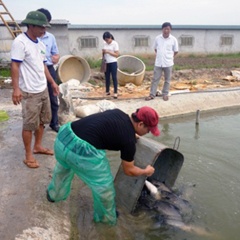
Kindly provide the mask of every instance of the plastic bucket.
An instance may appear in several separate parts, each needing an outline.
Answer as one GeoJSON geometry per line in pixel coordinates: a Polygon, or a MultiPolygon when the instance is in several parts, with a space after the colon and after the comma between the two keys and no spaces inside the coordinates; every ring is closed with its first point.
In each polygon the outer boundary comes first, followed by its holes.
{"type": "Polygon", "coordinates": [[[118,67],[117,76],[119,85],[122,86],[126,85],[128,83],[132,83],[136,85],[136,86],[140,86],[142,83],[144,78],[145,70],[145,65],[142,60],[141,60],[136,57],[129,55],[124,55],[117,58],[118,67]]]}
{"type": "Polygon", "coordinates": [[[59,64],[57,70],[57,77],[59,81],[64,83],[71,79],[76,79],[80,81],[82,83],[86,82],[90,79],[91,71],[88,62],[83,58],[76,56],[70,55],[66,55],[62,57],[61,57],[59,61],[59,64]]]}

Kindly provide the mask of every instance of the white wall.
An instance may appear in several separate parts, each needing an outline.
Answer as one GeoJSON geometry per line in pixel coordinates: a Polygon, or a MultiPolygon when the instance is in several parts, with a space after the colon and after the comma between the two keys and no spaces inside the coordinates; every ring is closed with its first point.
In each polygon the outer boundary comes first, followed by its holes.
{"type": "MultiPolygon", "coordinates": [[[[56,38],[56,39],[59,49],[61,55],[65,55],[70,54],[69,51],[68,29],[66,24],[64,25],[52,25],[52,27],[46,30],[48,31],[52,33],[53,33],[56,38]]],[[[13,41],[13,37],[5,26],[0,26],[0,61],[10,61],[10,54],[11,46],[13,41]]],[[[25,27],[21,27],[22,31],[25,32],[27,28],[25,27]]]]}
{"type": "MultiPolygon", "coordinates": [[[[120,50],[120,54],[129,54],[133,55],[146,54],[154,54],[153,45],[155,37],[161,33],[161,27],[153,27],[149,26],[149,28],[145,27],[141,28],[141,26],[134,27],[124,26],[120,27],[96,26],[92,25],[88,26],[60,24],[53,25],[48,31],[53,33],[55,35],[61,56],[69,54],[80,56],[86,58],[100,58],[103,41],[102,36],[105,31],[110,31],[113,35],[119,44],[120,50]],[[96,48],[80,48],[79,39],[81,37],[88,37],[92,36],[97,38],[97,44],[96,48]],[[134,42],[133,40],[136,35],[147,36],[149,40],[149,47],[134,47],[134,42]]],[[[194,40],[193,42],[193,46],[183,46],[179,45],[179,53],[199,53],[203,54],[212,53],[235,53],[240,51],[240,26],[232,29],[231,26],[219,27],[212,28],[207,26],[195,27],[188,26],[186,27],[176,27],[172,30],[172,34],[179,40],[183,36],[192,36],[194,40]],[[233,45],[223,46],[220,43],[220,39],[223,34],[233,36],[233,45]]],[[[5,26],[0,25],[0,60],[5,59],[10,60],[10,56],[9,52],[12,44],[12,37],[5,26]]]]}
{"type": "MultiPolygon", "coordinates": [[[[85,57],[95,57],[93,58],[101,57],[101,52],[103,40],[102,39],[102,34],[106,31],[110,31],[113,35],[115,39],[119,44],[120,50],[120,54],[129,54],[133,55],[144,54],[154,54],[153,46],[154,40],[157,35],[161,34],[161,29],[120,29],[93,29],[89,30],[81,29],[73,29],[69,28],[69,48],[71,53],[85,57]],[[98,43],[96,48],[92,49],[79,49],[79,45],[78,38],[85,36],[92,36],[98,38],[98,43]],[[141,35],[148,36],[149,40],[149,47],[134,47],[133,37],[137,35],[141,35]]],[[[173,28],[172,33],[179,41],[182,36],[192,36],[194,40],[193,46],[182,46],[179,43],[179,52],[182,53],[208,54],[211,53],[235,53],[240,51],[240,27],[239,30],[230,30],[222,29],[218,30],[196,29],[180,29],[182,30],[174,29],[173,28]],[[222,35],[231,35],[233,38],[233,44],[231,45],[223,46],[219,43],[222,35]]]]}

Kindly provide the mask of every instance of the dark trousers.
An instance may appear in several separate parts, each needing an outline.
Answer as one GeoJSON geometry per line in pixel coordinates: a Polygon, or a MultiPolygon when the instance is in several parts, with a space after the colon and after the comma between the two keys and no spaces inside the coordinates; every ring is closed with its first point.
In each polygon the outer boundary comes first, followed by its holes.
{"type": "Polygon", "coordinates": [[[118,82],[117,81],[117,62],[112,62],[114,63],[107,63],[107,68],[105,74],[105,80],[106,92],[107,94],[110,90],[110,75],[112,75],[113,84],[114,88],[114,93],[117,93],[118,82]]]}
{"type": "MultiPolygon", "coordinates": [[[[48,82],[47,81],[48,86],[48,90],[50,99],[51,106],[52,118],[49,126],[51,127],[55,127],[59,125],[58,118],[58,108],[59,110],[58,97],[56,96],[54,96],[52,87],[50,83],[48,82]]],[[[53,66],[51,65],[52,66],[47,66],[50,73],[53,79],[56,80],[56,72],[53,66]]]]}

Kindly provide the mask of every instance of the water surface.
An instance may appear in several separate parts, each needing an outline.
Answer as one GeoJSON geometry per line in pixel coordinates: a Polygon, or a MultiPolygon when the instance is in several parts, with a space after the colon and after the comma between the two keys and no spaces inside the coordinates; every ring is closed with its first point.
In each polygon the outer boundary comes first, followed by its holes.
{"type": "MultiPolygon", "coordinates": [[[[180,137],[179,151],[184,155],[184,163],[175,185],[176,189],[185,190],[185,195],[191,203],[193,210],[193,215],[189,224],[199,227],[211,233],[216,233],[216,238],[200,236],[195,233],[191,233],[170,227],[161,227],[157,225],[148,212],[141,212],[136,217],[124,212],[124,209],[119,208],[121,214],[119,218],[117,226],[111,227],[100,224],[94,224],[92,221],[92,204],[91,195],[86,187],[81,189],[79,196],[75,196],[73,203],[74,213],[71,219],[77,219],[73,221],[73,231],[75,235],[72,239],[132,239],[136,240],[147,239],[151,240],[160,239],[194,239],[198,240],[203,239],[223,239],[236,240],[240,239],[240,133],[240,109],[214,113],[210,115],[201,115],[199,125],[195,125],[195,118],[182,118],[160,121],[161,137],[153,137],[149,134],[146,136],[173,148],[176,137],[180,137]]],[[[120,161],[118,152],[109,152],[108,155],[110,159],[113,175],[116,174],[120,161]]]]}

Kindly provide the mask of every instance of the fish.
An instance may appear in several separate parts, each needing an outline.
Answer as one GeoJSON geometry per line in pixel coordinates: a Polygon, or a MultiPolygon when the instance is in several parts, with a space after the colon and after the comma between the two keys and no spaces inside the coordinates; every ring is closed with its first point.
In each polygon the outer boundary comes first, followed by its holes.
{"type": "Polygon", "coordinates": [[[186,200],[180,197],[176,194],[174,193],[172,189],[168,188],[164,183],[156,181],[153,181],[152,183],[147,180],[145,181],[145,185],[149,191],[151,196],[156,200],[161,200],[170,204],[174,206],[180,213],[185,219],[185,220],[189,220],[191,218],[192,214],[192,208],[189,202],[189,201],[186,200]]]}
{"type": "Polygon", "coordinates": [[[145,180],[145,185],[150,192],[151,196],[153,196],[156,200],[160,200],[161,198],[161,193],[158,189],[157,187],[147,180],[145,180]]]}
{"type": "MultiPolygon", "coordinates": [[[[192,213],[192,209],[190,203],[186,200],[181,198],[163,183],[155,181],[151,182],[147,180],[145,182],[145,186],[142,191],[139,200],[138,200],[141,205],[143,205],[148,209],[157,211],[160,215],[164,217],[164,222],[168,224],[169,220],[174,220],[180,222],[183,222],[183,218],[186,222],[186,220],[187,219],[183,217],[188,217],[190,220],[192,213]]],[[[178,224],[175,225],[179,225],[179,223],[178,224]]],[[[172,222],[171,225],[173,224],[172,222]]]]}
{"type": "Polygon", "coordinates": [[[188,200],[183,199],[173,192],[173,190],[169,188],[163,183],[156,181],[149,182],[151,181],[146,180],[142,191],[140,196],[138,200],[138,207],[140,204],[143,208],[142,209],[155,211],[156,213],[155,219],[158,221],[159,226],[169,226],[177,228],[188,232],[192,232],[202,236],[213,237],[216,235],[207,229],[196,226],[188,223],[192,216],[192,209],[191,205],[188,200]]]}

